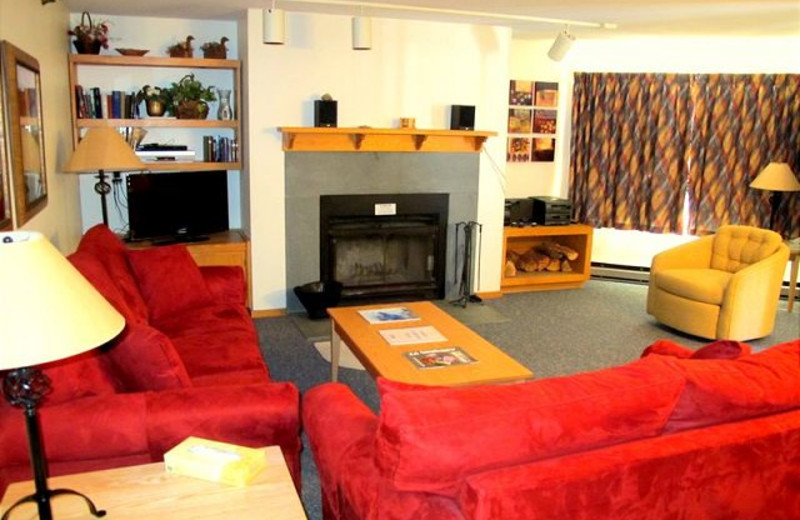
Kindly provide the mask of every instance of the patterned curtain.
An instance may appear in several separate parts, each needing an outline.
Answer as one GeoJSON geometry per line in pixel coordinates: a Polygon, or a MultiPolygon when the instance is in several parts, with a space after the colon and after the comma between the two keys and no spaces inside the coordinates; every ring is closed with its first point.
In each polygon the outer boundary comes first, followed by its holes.
{"type": "Polygon", "coordinates": [[[687,77],[668,74],[601,74],[579,73],[575,75],[572,112],[571,161],[571,197],[576,218],[593,226],[643,230],[664,233],[681,231],[681,213],[686,173],[684,157],[689,125],[689,93],[687,77]]]}
{"type": "MultiPolygon", "coordinates": [[[[800,173],[800,75],[700,75],[576,73],[573,94],[570,174],[572,200],[576,218],[597,227],[608,227],[666,233],[683,231],[682,211],[689,210],[688,232],[694,234],[714,233],[720,225],[730,223],[767,227],[770,210],[769,193],[749,188],[749,184],[769,162],[788,162],[796,174],[800,173]]],[[[776,229],[789,236],[800,235],[800,193],[784,193],[776,229]]]]}
{"type": "MultiPolygon", "coordinates": [[[[772,162],[788,162],[797,175],[800,170],[800,75],[714,75],[692,75],[691,87],[693,132],[688,157],[692,207],[689,231],[695,234],[713,233],[720,225],[728,223],[749,225],[767,228],[770,214],[769,192],[752,189],[748,186],[766,165],[772,162]]],[[[791,237],[800,234],[800,193],[784,193],[775,229],[791,237]]]]}

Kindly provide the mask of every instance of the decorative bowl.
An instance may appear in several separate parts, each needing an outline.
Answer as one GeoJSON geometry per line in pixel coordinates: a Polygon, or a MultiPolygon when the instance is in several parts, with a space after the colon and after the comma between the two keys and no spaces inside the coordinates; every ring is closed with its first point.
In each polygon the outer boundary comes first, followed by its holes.
{"type": "Polygon", "coordinates": [[[149,52],[149,50],[143,49],[116,48],[115,50],[120,54],[124,56],[143,56],[149,52]]]}

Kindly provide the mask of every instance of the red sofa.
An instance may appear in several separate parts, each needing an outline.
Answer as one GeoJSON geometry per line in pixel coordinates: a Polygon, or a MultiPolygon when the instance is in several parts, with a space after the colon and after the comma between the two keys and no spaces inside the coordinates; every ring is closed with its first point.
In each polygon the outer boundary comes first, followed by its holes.
{"type": "Polygon", "coordinates": [[[303,419],[321,479],[324,519],[368,520],[626,520],[797,519],[800,511],[800,340],[782,344],[753,355],[732,356],[730,351],[745,348],[737,343],[715,343],[696,352],[662,341],[650,347],[642,358],[629,364],[593,372],[510,385],[457,388],[417,387],[378,379],[382,412],[376,417],[345,385],[328,383],[308,391],[303,397],[303,419]]]}
{"type": "MultiPolygon", "coordinates": [[[[126,329],[110,343],[83,355],[42,366],[52,382],[53,391],[46,397],[39,410],[45,450],[51,475],[152,462],[163,460],[163,453],[191,435],[251,446],[280,445],[298,489],[300,482],[299,392],[293,383],[273,382],[261,354],[254,326],[245,306],[245,280],[240,268],[228,267],[198,268],[184,246],[169,246],[131,252],[106,226],[95,226],[84,235],[76,252],[67,258],[126,319],[126,329]]],[[[3,400],[0,406],[0,496],[10,482],[32,478],[22,411],[3,400]]]]}

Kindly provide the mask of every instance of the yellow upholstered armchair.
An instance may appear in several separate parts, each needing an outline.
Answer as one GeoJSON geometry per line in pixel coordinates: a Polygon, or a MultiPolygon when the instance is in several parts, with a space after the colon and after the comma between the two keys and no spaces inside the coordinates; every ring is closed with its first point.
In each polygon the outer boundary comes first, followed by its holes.
{"type": "Polygon", "coordinates": [[[659,253],[653,258],[650,274],[647,307],[647,312],[660,322],[677,330],[708,339],[748,340],[767,336],[773,331],[781,285],[790,251],[776,232],[748,226],[726,225],[720,228],[717,233],[659,253]]]}

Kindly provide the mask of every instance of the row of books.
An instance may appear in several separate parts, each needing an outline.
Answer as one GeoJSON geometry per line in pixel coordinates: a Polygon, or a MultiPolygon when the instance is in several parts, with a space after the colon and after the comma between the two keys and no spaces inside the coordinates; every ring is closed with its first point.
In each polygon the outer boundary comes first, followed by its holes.
{"type": "Polygon", "coordinates": [[[77,117],[84,119],[88,118],[93,119],[109,118],[114,119],[134,119],[139,117],[138,103],[136,101],[136,92],[126,92],[118,90],[114,90],[109,93],[102,93],[98,87],[84,89],[81,85],[75,85],[75,91],[76,109],[77,117]]]}
{"type": "Polygon", "coordinates": [[[238,162],[239,158],[239,148],[238,141],[234,138],[211,136],[203,136],[203,160],[207,162],[238,162]]]}

